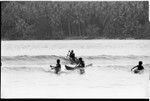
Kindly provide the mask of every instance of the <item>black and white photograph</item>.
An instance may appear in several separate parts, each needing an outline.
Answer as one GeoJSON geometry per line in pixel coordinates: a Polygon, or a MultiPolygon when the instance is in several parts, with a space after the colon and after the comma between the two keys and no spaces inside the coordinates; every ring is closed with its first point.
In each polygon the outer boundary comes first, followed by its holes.
{"type": "Polygon", "coordinates": [[[149,75],[150,69],[150,26],[149,7],[150,3],[148,0],[143,1],[137,0],[139,1],[113,1],[99,0],[95,1],[85,0],[80,1],[78,0],[70,1],[61,0],[33,1],[0,1],[1,3],[1,99],[24,98],[22,99],[31,98],[46,98],[50,99],[73,98],[73,99],[84,98],[100,99],[105,98],[109,99],[114,98],[137,98],[148,99],[150,95],[149,91],[150,87],[149,75]]]}

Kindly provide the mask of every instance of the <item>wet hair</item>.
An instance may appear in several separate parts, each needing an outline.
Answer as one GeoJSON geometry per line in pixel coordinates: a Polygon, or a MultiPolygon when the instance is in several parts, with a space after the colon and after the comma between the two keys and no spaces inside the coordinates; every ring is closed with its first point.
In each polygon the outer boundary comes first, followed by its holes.
{"type": "Polygon", "coordinates": [[[140,66],[143,62],[141,61],[139,61],[140,66]]]}
{"type": "Polygon", "coordinates": [[[60,59],[57,59],[57,63],[60,63],[60,59]]]}
{"type": "Polygon", "coordinates": [[[80,56],[79,61],[82,61],[82,58],[80,56]]]}

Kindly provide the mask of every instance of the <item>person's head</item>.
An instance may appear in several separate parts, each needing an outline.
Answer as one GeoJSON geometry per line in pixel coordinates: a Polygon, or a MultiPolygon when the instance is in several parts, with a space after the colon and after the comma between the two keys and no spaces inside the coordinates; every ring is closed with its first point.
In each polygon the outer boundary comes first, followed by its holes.
{"type": "Polygon", "coordinates": [[[82,58],[80,56],[79,61],[82,61],[82,58]]]}
{"type": "Polygon", "coordinates": [[[70,51],[73,53],[73,50],[70,51]]]}
{"type": "Polygon", "coordinates": [[[141,61],[139,61],[139,65],[142,65],[144,63],[141,61]]]}
{"type": "Polygon", "coordinates": [[[58,58],[57,61],[58,65],[60,62],[60,60],[58,58]]]}

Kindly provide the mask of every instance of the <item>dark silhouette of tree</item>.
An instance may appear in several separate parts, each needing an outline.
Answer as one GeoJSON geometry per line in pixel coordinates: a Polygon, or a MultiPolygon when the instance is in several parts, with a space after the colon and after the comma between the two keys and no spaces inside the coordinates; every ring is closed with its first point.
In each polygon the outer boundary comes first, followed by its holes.
{"type": "Polygon", "coordinates": [[[121,1],[123,2],[116,1],[102,2],[94,1],[92,2],[88,1],[84,2],[84,1],[77,2],[77,1],[72,2],[44,1],[2,1],[1,4],[1,39],[14,40],[38,40],[61,39],[95,39],[99,38],[118,39],[134,38],[135,39],[150,39],[149,31],[150,27],[149,28],[148,13],[148,1],[121,1]]]}

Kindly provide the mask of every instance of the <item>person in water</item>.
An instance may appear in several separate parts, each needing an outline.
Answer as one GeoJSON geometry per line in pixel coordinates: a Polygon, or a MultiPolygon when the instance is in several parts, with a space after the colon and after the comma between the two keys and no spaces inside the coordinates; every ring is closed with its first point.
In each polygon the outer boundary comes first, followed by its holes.
{"type": "Polygon", "coordinates": [[[51,69],[55,69],[55,73],[58,74],[59,73],[61,69],[60,61],[61,60],[57,59],[57,63],[56,66],[49,66],[54,68],[51,69]]]}
{"type": "Polygon", "coordinates": [[[144,68],[142,65],[144,63],[141,61],[138,62],[140,63],[136,66],[134,66],[131,70],[131,72],[134,68],[138,68],[135,70],[134,71],[135,73],[140,71],[145,69],[144,68]]]}
{"type": "Polygon", "coordinates": [[[76,67],[79,68],[80,72],[80,74],[81,74],[85,73],[84,66],[85,68],[85,64],[83,60],[81,59],[83,58],[79,58],[79,62],[76,67]]]}

